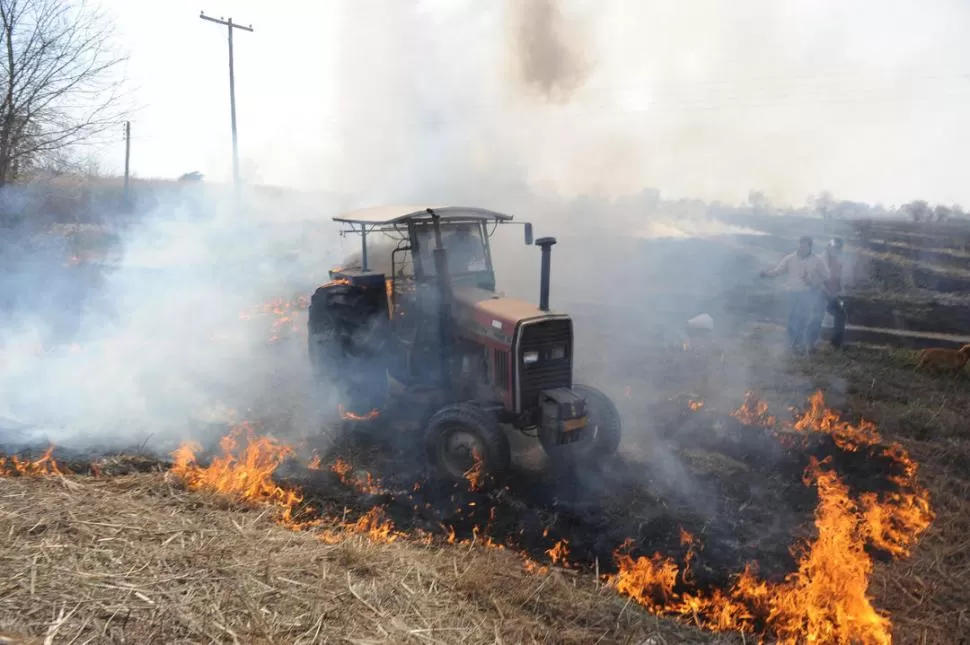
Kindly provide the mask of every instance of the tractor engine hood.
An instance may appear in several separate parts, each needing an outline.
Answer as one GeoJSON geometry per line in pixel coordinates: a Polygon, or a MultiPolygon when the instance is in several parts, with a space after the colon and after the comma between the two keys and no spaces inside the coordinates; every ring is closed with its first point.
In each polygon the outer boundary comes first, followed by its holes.
{"type": "Polygon", "coordinates": [[[460,329],[488,337],[507,345],[511,344],[516,328],[521,321],[549,318],[567,318],[567,315],[542,310],[535,304],[522,300],[502,296],[490,291],[474,287],[455,287],[453,293],[453,314],[457,325],[460,329]]]}

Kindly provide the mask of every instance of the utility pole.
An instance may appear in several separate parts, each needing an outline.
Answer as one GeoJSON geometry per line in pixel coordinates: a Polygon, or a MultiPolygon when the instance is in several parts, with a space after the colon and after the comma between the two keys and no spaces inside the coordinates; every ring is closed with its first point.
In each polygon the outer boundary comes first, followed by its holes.
{"type": "Polygon", "coordinates": [[[130,121],[125,121],[125,159],[124,182],[124,199],[126,208],[130,207],[129,179],[130,159],[130,121]]]}
{"type": "Polygon", "coordinates": [[[204,12],[200,12],[200,18],[218,24],[226,26],[228,31],[229,71],[231,121],[233,156],[233,182],[237,206],[239,202],[240,188],[239,171],[237,129],[235,98],[234,69],[233,42],[233,30],[238,29],[253,32],[252,26],[245,26],[234,23],[231,17],[227,20],[213,18],[205,15],[204,12]]]}

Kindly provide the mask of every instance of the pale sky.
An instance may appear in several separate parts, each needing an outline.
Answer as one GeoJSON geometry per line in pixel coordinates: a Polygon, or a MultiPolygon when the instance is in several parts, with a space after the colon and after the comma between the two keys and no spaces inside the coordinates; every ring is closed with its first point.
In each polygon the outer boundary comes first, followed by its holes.
{"type": "MultiPolygon", "coordinates": [[[[200,10],[254,26],[255,33],[235,32],[237,106],[243,172],[264,183],[372,194],[377,201],[405,196],[436,202],[435,193],[456,185],[493,187],[524,180],[540,191],[618,195],[652,185],[668,195],[740,201],[751,188],[799,205],[808,194],[830,189],[839,197],[892,204],[915,199],[970,205],[965,157],[970,144],[970,3],[965,0],[691,0],[564,0],[560,2],[564,43],[582,71],[564,102],[555,104],[517,78],[514,65],[522,50],[521,32],[541,40],[534,30],[516,31],[513,14],[544,0],[333,0],[274,3],[237,0],[100,1],[118,20],[120,44],[131,54],[127,72],[143,110],[133,116],[132,170],[138,176],[172,177],[197,169],[213,180],[228,178],[231,169],[226,29],[198,18],[200,10]]],[[[121,172],[124,157],[119,128],[119,144],[103,153],[103,170],[121,172]]]]}

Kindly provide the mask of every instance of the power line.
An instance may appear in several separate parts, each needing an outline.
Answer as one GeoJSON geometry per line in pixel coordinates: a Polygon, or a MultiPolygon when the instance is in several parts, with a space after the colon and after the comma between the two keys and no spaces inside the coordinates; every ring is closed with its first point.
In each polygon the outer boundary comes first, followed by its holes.
{"type": "Polygon", "coordinates": [[[229,66],[230,100],[233,159],[233,180],[237,206],[239,202],[240,185],[239,174],[238,146],[237,131],[237,124],[235,98],[234,67],[233,42],[233,30],[238,29],[253,32],[252,24],[245,26],[234,23],[231,17],[227,20],[213,18],[205,15],[204,12],[200,12],[200,19],[227,26],[228,36],[229,66]]]}

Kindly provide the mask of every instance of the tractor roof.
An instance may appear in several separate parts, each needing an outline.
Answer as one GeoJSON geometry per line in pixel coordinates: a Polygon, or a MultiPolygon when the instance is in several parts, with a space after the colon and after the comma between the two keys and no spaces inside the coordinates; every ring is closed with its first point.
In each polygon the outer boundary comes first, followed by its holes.
{"type": "Polygon", "coordinates": [[[429,210],[438,215],[442,221],[478,219],[500,222],[513,220],[512,216],[481,208],[454,206],[414,206],[397,205],[393,206],[382,206],[363,209],[334,217],[333,221],[345,223],[365,225],[387,225],[400,223],[410,220],[431,220],[429,210]]]}

